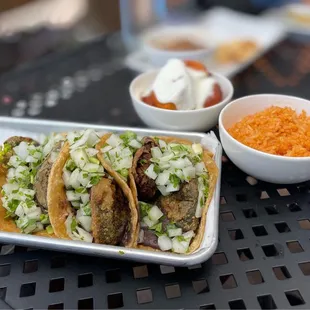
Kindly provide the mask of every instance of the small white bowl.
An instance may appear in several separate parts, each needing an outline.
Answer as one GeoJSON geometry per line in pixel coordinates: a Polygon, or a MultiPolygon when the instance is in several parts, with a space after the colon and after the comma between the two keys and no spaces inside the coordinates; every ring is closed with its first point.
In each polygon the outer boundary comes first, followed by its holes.
{"type": "Polygon", "coordinates": [[[310,180],[310,157],[290,157],[274,155],[262,152],[249,147],[239,142],[230,135],[227,130],[234,124],[246,116],[264,110],[269,107],[273,106],[286,107],[290,107],[300,113],[303,109],[310,116],[310,101],[295,97],[283,95],[269,94],[256,95],[244,97],[233,101],[222,110],[219,120],[219,128],[222,145],[226,153],[235,165],[248,174],[260,180],[278,184],[293,184],[310,180]]]}
{"type": "Polygon", "coordinates": [[[210,107],[197,110],[167,110],[151,106],[143,102],[141,99],[146,90],[150,89],[159,71],[158,69],[157,71],[152,71],[141,74],[132,81],[129,90],[133,105],[137,113],[144,123],[153,128],[180,131],[206,131],[215,126],[218,122],[218,117],[220,112],[231,99],[233,95],[233,87],[230,81],[225,77],[216,73],[212,73],[213,76],[219,84],[223,94],[223,100],[219,103],[210,107]]]}
{"type": "Polygon", "coordinates": [[[196,27],[184,26],[175,27],[177,26],[165,26],[157,28],[147,31],[142,37],[142,45],[146,55],[155,66],[162,66],[170,59],[175,58],[183,60],[195,60],[204,63],[207,57],[214,49],[213,40],[208,37],[205,32],[202,32],[200,28],[196,27]],[[205,48],[194,50],[175,51],[171,50],[165,50],[155,46],[154,41],[162,41],[164,42],[178,39],[190,39],[194,43],[198,44],[205,48]]]}

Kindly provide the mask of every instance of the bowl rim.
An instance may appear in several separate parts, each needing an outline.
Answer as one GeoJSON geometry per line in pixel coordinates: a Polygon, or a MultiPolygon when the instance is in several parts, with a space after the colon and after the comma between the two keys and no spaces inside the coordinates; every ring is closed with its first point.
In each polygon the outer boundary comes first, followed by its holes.
{"type": "MultiPolygon", "coordinates": [[[[294,162],[305,162],[310,161],[310,156],[304,157],[293,157],[277,155],[272,154],[257,150],[246,145],[240,142],[230,135],[223,124],[223,116],[229,107],[242,99],[251,99],[254,97],[263,97],[261,98],[268,97],[288,98],[290,99],[308,101],[307,99],[302,98],[294,96],[279,94],[267,93],[260,94],[250,95],[238,98],[228,103],[222,110],[219,116],[219,130],[223,132],[228,138],[232,142],[238,145],[243,151],[252,153],[253,154],[257,154],[266,158],[275,159],[283,161],[294,162]]],[[[309,103],[310,105],[310,100],[309,103]]]]}
{"type": "Polygon", "coordinates": [[[196,26],[187,25],[179,27],[175,25],[170,25],[163,28],[157,28],[146,31],[141,37],[142,43],[144,48],[152,52],[160,54],[166,54],[182,55],[186,54],[191,55],[207,53],[211,52],[214,48],[214,44],[206,45],[208,41],[204,41],[205,35],[196,34],[194,30],[200,29],[196,26]],[[187,50],[179,51],[165,50],[157,47],[151,44],[151,41],[159,37],[163,36],[164,38],[168,38],[174,36],[177,38],[180,37],[184,38],[188,38],[188,33],[183,33],[179,30],[182,29],[186,31],[184,32],[194,33],[194,35],[197,39],[197,41],[201,41],[204,48],[197,49],[193,50],[187,50]],[[165,33],[163,33],[165,29],[165,33]]]}
{"type": "Polygon", "coordinates": [[[134,85],[140,80],[144,78],[149,75],[153,75],[157,74],[161,70],[159,69],[155,69],[157,70],[153,70],[145,72],[140,74],[131,81],[129,88],[130,95],[132,99],[140,105],[142,105],[147,108],[154,111],[160,111],[171,114],[171,115],[175,114],[179,114],[186,113],[191,114],[202,113],[202,111],[206,111],[215,110],[220,107],[225,107],[229,101],[230,101],[233,96],[234,92],[234,88],[232,83],[228,78],[221,74],[216,73],[212,71],[209,72],[216,77],[219,77],[223,79],[227,84],[228,88],[228,93],[226,97],[222,99],[219,103],[210,107],[200,109],[190,110],[169,110],[151,106],[145,103],[139,98],[134,94],[134,85]]]}

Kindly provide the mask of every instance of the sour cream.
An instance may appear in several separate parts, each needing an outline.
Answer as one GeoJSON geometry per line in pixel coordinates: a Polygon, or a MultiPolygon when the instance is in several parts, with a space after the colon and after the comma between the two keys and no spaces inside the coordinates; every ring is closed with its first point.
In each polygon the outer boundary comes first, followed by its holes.
{"type": "Polygon", "coordinates": [[[175,103],[177,110],[189,110],[200,109],[204,107],[204,104],[208,98],[214,96],[214,87],[217,82],[214,78],[203,71],[187,67],[183,61],[178,59],[170,59],[167,63],[160,71],[155,80],[152,88],[158,101],[161,103],[175,103]]]}

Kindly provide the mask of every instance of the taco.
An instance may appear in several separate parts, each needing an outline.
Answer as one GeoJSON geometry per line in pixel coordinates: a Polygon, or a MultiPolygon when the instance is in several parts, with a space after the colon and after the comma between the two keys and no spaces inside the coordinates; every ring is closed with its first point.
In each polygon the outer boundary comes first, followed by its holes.
{"type": "Polygon", "coordinates": [[[135,200],[136,205],[138,205],[137,192],[136,186],[133,175],[131,170],[132,166],[133,160],[134,155],[137,150],[142,147],[142,138],[135,133],[129,131],[119,135],[110,133],[105,134],[102,138],[99,145],[100,152],[99,156],[106,165],[109,171],[115,171],[120,177],[129,187],[132,193],[135,200]]]}
{"type": "Polygon", "coordinates": [[[218,169],[212,158],[213,154],[203,149],[201,145],[185,140],[169,137],[139,137],[134,133],[128,132],[120,135],[114,134],[106,134],[101,145],[101,157],[109,168],[117,172],[130,187],[134,196],[139,210],[138,247],[150,250],[172,251],[176,253],[190,253],[198,249],[202,241],[206,222],[207,210],[213,194],[218,174],[218,169]]]}
{"type": "Polygon", "coordinates": [[[105,171],[105,163],[98,159],[98,151],[95,146],[101,141],[99,136],[94,130],[87,130],[85,131],[68,133],[66,142],[51,170],[51,178],[48,190],[48,200],[50,219],[56,235],[61,238],[111,245],[120,245],[128,247],[132,247],[136,245],[137,237],[137,225],[138,219],[137,210],[130,190],[124,186],[124,181],[114,172],[105,171]]]}
{"type": "Polygon", "coordinates": [[[142,141],[143,145],[135,154],[133,162],[132,171],[136,186],[140,210],[139,248],[166,251],[170,251],[181,254],[188,254],[198,249],[203,239],[206,222],[207,210],[213,194],[218,174],[218,169],[209,152],[203,149],[201,145],[184,140],[168,137],[153,138],[145,137],[142,141]]]}
{"type": "Polygon", "coordinates": [[[17,136],[9,138],[3,145],[0,155],[0,184],[1,190],[0,213],[0,231],[16,232],[46,236],[53,236],[53,229],[50,224],[48,211],[47,198],[47,191],[51,168],[60,150],[63,136],[59,135],[52,135],[44,140],[42,145],[30,138],[17,136]]]}

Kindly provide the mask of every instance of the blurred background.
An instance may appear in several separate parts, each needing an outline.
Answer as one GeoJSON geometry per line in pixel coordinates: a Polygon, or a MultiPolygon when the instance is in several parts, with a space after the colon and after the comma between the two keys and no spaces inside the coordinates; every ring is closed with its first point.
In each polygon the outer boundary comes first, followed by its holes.
{"type": "Polygon", "coordinates": [[[68,49],[102,35],[122,30],[123,40],[130,45],[131,35],[136,34],[138,28],[143,29],[158,22],[176,19],[188,20],[215,6],[223,6],[251,14],[258,14],[271,7],[278,6],[298,1],[268,0],[240,0],[236,1],[226,0],[103,0],[0,0],[0,73],[6,71],[19,64],[33,60],[58,50],[68,49]]]}
{"type": "MultiPolygon", "coordinates": [[[[229,9],[229,17],[232,11],[246,17],[239,30],[247,28],[247,20],[252,24],[259,20],[278,22],[283,28],[283,34],[264,46],[251,62],[225,71],[235,84],[235,97],[260,92],[279,92],[309,97],[308,88],[309,63],[310,12],[304,12],[293,21],[288,19],[287,10],[288,5],[299,4],[309,6],[309,0],[168,0],[0,0],[0,115],[57,119],[92,122],[119,125],[142,126],[140,121],[130,105],[128,86],[131,80],[140,72],[150,68],[140,50],[140,34],[150,27],[159,24],[172,24],[180,25],[194,23],[200,18],[207,26],[209,20],[218,14],[214,7],[229,9]],[[101,113],[103,107],[108,113],[101,113]],[[257,18],[250,21],[248,16],[257,18]]],[[[223,16],[223,22],[216,24],[215,32],[230,37],[230,26],[223,16]]],[[[268,30],[262,28],[259,33],[252,33],[253,38],[268,39],[268,30]]],[[[238,35],[238,26],[234,31],[238,35]]],[[[234,15],[237,20],[239,15],[234,15]]]]}

